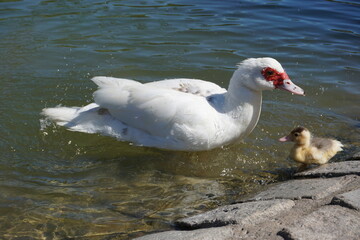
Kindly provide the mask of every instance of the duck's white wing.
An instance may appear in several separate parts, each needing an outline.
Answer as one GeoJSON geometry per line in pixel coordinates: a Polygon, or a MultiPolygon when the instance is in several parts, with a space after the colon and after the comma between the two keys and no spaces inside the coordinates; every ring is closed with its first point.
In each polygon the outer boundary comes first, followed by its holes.
{"type": "Polygon", "coordinates": [[[204,97],[188,94],[178,91],[149,84],[143,84],[130,80],[105,77],[96,77],[92,79],[100,88],[94,94],[95,103],[101,107],[107,109],[113,117],[133,128],[139,129],[152,135],[157,136],[170,136],[175,124],[180,125],[196,125],[196,121],[202,121],[197,118],[203,118],[211,108],[204,97]]]}
{"type": "Polygon", "coordinates": [[[203,95],[214,93],[221,93],[226,91],[216,85],[199,80],[185,79],[176,79],[144,84],[132,80],[107,77],[96,77],[92,80],[100,87],[94,94],[95,102],[83,107],[66,107],[44,108],[42,114],[58,124],[66,127],[70,130],[88,133],[99,133],[103,135],[115,137],[120,140],[132,142],[139,145],[178,150],[202,150],[216,146],[221,139],[216,135],[219,131],[220,118],[217,111],[203,95]],[[200,94],[196,89],[198,88],[205,90],[200,94]],[[175,89],[182,86],[181,90],[175,89]],[[214,135],[215,139],[209,138],[214,135]]]}
{"type": "Polygon", "coordinates": [[[194,79],[181,78],[177,79],[171,79],[165,80],[146,83],[145,85],[161,88],[170,89],[176,90],[182,92],[196,95],[205,97],[209,96],[213,94],[220,94],[226,92],[226,89],[222,88],[216,84],[211,82],[203,81],[204,80],[194,79]]]}

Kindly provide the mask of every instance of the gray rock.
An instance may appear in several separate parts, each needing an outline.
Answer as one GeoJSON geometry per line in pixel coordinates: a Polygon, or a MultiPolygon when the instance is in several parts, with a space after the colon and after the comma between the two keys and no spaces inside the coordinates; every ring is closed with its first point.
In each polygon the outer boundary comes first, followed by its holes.
{"type": "Polygon", "coordinates": [[[345,208],[338,206],[325,206],[295,222],[290,226],[286,227],[281,231],[277,234],[288,240],[298,240],[302,239],[311,240],[328,239],[326,240],[351,239],[360,239],[360,216],[358,212],[345,208]]]}
{"type": "Polygon", "coordinates": [[[360,188],[357,189],[340,195],[335,196],[332,201],[332,204],[336,204],[353,209],[360,210],[360,188]]]}
{"type": "Polygon", "coordinates": [[[226,240],[234,239],[238,239],[235,235],[232,227],[219,227],[219,228],[199,229],[200,230],[186,231],[169,231],[158,233],[148,235],[134,239],[135,240],[191,240],[217,240],[228,239],[226,240]]]}
{"type": "Polygon", "coordinates": [[[324,178],[314,179],[308,179],[292,180],[275,185],[264,191],[256,195],[249,200],[258,200],[281,199],[301,199],[305,198],[310,199],[320,199],[326,197],[339,190],[345,186],[354,179],[346,176],[345,177],[325,179],[324,178]]]}
{"type": "Polygon", "coordinates": [[[355,153],[352,157],[348,158],[351,160],[360,160],[360,152],[355,153]]]}
{"type": "Polygon", "coordinates": [[[297,173],[293,176],[298,177],[335,177],[353,174],[358,175],[360,175],[360,161],[346,161],[342,162],[339,162],[326,164],[309,170],[297,173]]]}
{"type": "Polygon", "coordinates": [[[301,178],[273,185],[246,202],[220,207],[211,211],[191,217],[179,220],[175,223],[178,228],[192,231],[170,231],[152,234],[135,239],[140,240],[200,240],[260,239],[278,240],[283,238],[287,240],[304,239],[360,239],[360,177],[354,175],[360,175],[360,161],[349,161],[345,162],[332,163],[297,174],[296,177],[301,178]],[[332,197],[332,205],[323,205],[329,203],[332,197]],[[332,177],[330,178],[317,178],[319,177],[332,177]],[[297,199],[305,200],[293,201],[297,199]]]}
{"type": "Polygon", "coordinates": [[[254,224],[270,219],[283,211],[291,209],[294,205],[294,202],[291,200],[270,200],[272,201],[267,201],[249,202],[241,203],[220,207],[211,211],[207,212],[187,218],[179,220],[175,223],[179,228],[184,229],[193,229],[215,227],[224,226],[230,224],[242,224],[240,225],[254,224]]]}

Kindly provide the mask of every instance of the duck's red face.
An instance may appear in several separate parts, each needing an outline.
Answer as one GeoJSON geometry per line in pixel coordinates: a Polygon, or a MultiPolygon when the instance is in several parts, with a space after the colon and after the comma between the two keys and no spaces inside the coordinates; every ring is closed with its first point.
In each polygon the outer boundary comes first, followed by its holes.
{"type": "Polygon", "coordinates": [[[275,69],[270,67],[265,67],[261,72],[266,81],[271,81],[276,89],[277,88],[278,88],[289,91],[295,94],[301,95],[305,95],[304,90],[299,87],[292,82],[286,72],[280,72],[275,69]]]}

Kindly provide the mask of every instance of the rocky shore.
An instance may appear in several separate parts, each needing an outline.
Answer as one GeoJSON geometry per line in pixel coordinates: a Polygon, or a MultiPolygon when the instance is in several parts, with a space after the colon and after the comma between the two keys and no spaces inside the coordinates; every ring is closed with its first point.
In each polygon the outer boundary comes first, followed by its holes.
{"type": "Polygon", "coordinates": [[[360,151],[345,161],[328,164],[295,174],[293,179],[280,183],[269,185],[268,189],[240,202],[220,207],[211,211],[176,221],[174,225],[176,230],[152,234],[135,239],[138,240],[178,240],[182,239],[191,240],[199,240],[248,239],[287,240],[304,239],[308,240],[315,239],[348,239],[360,239],[360,151]]]}

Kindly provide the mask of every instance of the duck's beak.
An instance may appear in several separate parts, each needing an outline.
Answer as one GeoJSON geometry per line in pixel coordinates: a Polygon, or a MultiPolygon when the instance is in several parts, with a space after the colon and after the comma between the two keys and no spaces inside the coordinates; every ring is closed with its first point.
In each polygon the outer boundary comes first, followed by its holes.
{"type": "Polygon", "coordinates": [[[303,89],[296,85],[289,79],[285,79],[283,82],[283,84],[278,86],[278,88],[288,91],[294,94],[301,95],[305,96],[305,93],[303,89]]]}
{"type": "Polygon", "coordinates": [[[278,140],[281,142],[286,142],[291,141],[290,136],[285,136],[281,138],[278,140]]]}

